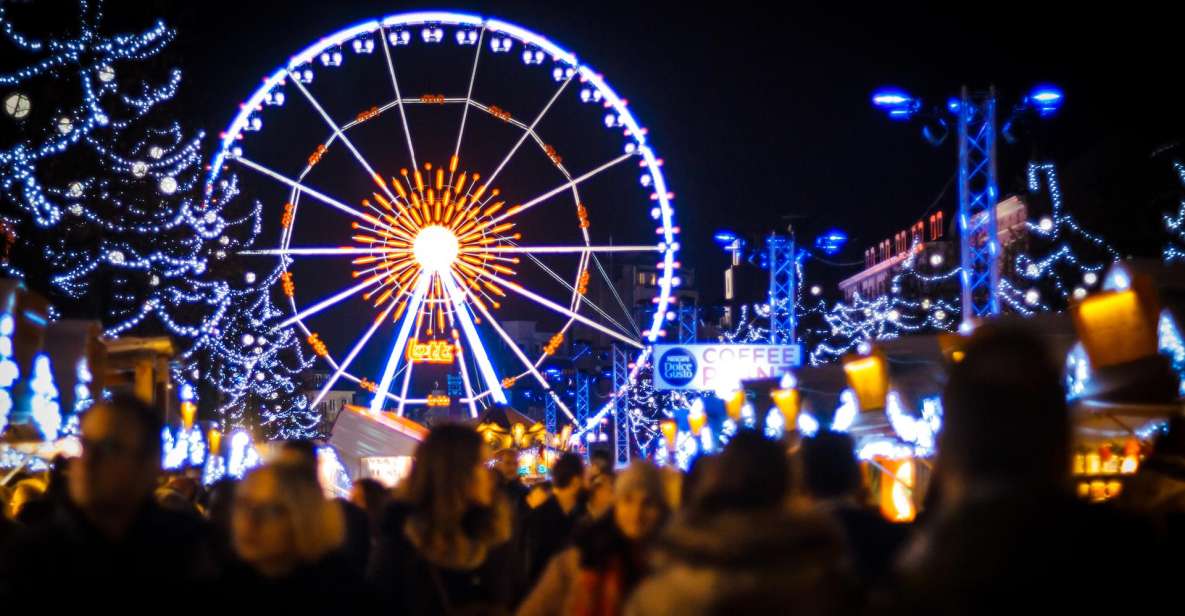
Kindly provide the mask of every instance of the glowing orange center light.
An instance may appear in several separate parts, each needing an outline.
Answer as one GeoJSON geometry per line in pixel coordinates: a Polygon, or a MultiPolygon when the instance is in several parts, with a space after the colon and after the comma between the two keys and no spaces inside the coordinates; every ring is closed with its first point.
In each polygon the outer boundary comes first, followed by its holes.
{"type": "MultiPolygon", "coordinates": [[[[403,297],[410,297],[421,275],[431,276],[432,280],[416,324],[425,334],[446,333],[451,328],[453,299],[449,292],[450,282],[470,300],[484,306],[500,308],[499,299],[507,295],[495,279],[514,275],[515,271],[508,266],[519,263],[518,257],[503,256],[497,249],[512,246],[522,235],[510,232],[515,224],[502,220],[517,211],[514,207],[503,210],[506,201],[497,200],[501,191],[480,182],[480,175],[457,170],[457,158],[453,156],[447,168],[425,163],[422,169],[403,170],[388,182],[376,175],[374,180],[380,189],[362,202],[372,216],[366,223],[353,223],[356,233],[352,238],[359,246],[373,252],[353,260],[355,278],[374,278],[381,282],[362,297],[379,309],[403,297]]],[[[424,361],[452,363],[451,348],[446,360],[442,350],[424,361]]],[[[404,301],[391,309],[393,320],[399,320],[406,305],[404,301]]],[[[409,357],[418,357],[419,349],[409,348],[409,357]]]]}

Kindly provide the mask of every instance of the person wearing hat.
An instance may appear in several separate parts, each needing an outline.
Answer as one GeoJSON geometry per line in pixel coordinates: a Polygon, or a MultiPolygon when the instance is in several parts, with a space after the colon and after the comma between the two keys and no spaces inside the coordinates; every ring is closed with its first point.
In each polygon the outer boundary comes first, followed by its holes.
{"type": "Polygon", "coordinates": [[[670,510],[661,472],[649,462],[638,461],[616,476],[614,484],[614,505],[611,511],[578,533],[571,546],[551,560],[537,585],[517,610],[518,616],[541,616],[553,614],[596,614],[610,616],[621,614],[627,597],[646,574],[646,555],[651,542],[665,522],[670,510]]]}

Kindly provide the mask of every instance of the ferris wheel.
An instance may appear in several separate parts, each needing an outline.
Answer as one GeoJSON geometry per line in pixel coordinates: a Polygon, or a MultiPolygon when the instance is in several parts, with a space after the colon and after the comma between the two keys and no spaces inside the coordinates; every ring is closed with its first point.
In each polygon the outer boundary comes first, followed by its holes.
{"type": "MultiPolygon", "coordinates": [[[[302,50],[263,80],[224,132],[208,176],[207,195],[235,176],[243,193],[258,200],[264,213],[260,243],[240,253],[247,259],[271,260],[290,311],[276,327],[297,327],[329,373],[313,402],[315,406],[343,379],[373,393],[370,411],[403,413],[410,407],[455,405],[474,416],[486,405],[508,403],[507,391],[525,379],[537,386],[576,424],[577,419],[542,370],[566,340],[593,339],[632,348],[631,382],[664,329],[677,277],[678,230],[661,163],[627,104],[599,73],[541,35],[502,21],[457,12],[394,14],[339,30],[302,50]],[[643,312],[624,301],[607,261],[648,266],[651,295],[643,312]],[[507,330],[529,319],[548,324],[536,349],[507,330]],[[440,371],[459,375],[456,390],[440,395],[440,371]]],[[[612,400],[575,428],[578,435],[608,410],[612,400]]]]}

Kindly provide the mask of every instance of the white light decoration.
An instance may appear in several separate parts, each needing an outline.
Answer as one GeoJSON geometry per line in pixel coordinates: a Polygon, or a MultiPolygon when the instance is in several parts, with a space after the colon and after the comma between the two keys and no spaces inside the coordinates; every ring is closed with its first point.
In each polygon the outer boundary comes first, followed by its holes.
{"type": "Polygon", "coordinates": [[[459,244],[457,236],[450,230],[442,226],[427,226],[415,237],[413,245],[413,252],[416,262],[427,271],[436,273],[447,272],[451,269],[457,257],[459,250],[459,244]]]}
{"type": "Polygon", "coordinates": [[[1054,223],[1051,217],[1046,216],[1041,218],[1039,222],[1039,226],[1042,231],[1048,232],[1053,230],[1054,223]]]}
{"type": "Polygon", "coordinates": [[[1078,300],[1084,299],[1087,295],[1087,290],[1081,287],[1076,287],[1072,294],[1075,299],[1078,300]]]}
{"type": "Polygon", "coordinates": [[[116,76],[114,69],[109,65],[104,65],[98,68],[98,77],[101,82],[106,83],[112,82],[116,76]]]}
{"type": "MultiPolygon", "coordinates": [[[[79,182],[73,182],[69,185],[67,193],[69,197],[76,198],[82,196],[83,192],[83,185],[79,182]]],[[[79,206],[80,211],[82,206],[79,206]]]]}
{"type": "Polygon", "coordinates": [[[1098,281],[1098,274],[1092,271],[1088,271],[1083,275],[1083,280],[1086,285],[1091,286],[1095,285],[1098,281]]]}
{"type": "Polygon", "coordinates": [[[62,420],[60,405],[58,401],[58,390],[54,382],[49,356],[40,353],[34,360],[32,378],[30,382],[30,388],[32,392],[31,408],[33,420],[39,428],[44,438],[51,441],[58,438],[62,420]]]}
{"type": "Polygon", "coordinates": [[[941,266],[944,262],[944,258],[942,254],[938,253],[934,253],[929,257],[929,262],[932,267],[936,267],[941,266]]]}
{"type": "Polygon", "coordinates": [[[59,134],[64,135],[68,135],[74,129],[74,122],[69,116],[63,116],[58,119],[55,126],[59,134]]]}
{"type": "Polygon", "coordinates": [[[13,406],[13,399],[11,395],[11,387],[19,376],[19,368],[13,359],[13,344],[12,337],[15,327],[15,322],[12,315],[8,313],[1,313],[0,318],[0,433],[6,428],[10,412],[13,406]]]}
{"type": "Polygon", "coordinates": [[[159,187],[160,192],[165,195],[171,195],[176,192],[178,185],[177,180],[169,175],[160,180],[159,187]]]}
{"type": "Polygon", "coordinates": [[[27,117],[31,110],[31,102],[29,98],[26,94],[19,92],[14,92],[5,97],[4,104],[4,109],[6,114],[15,119],[21,120],[27,117]]]}
{"type": "Polygon", "coordinates": [[[1037,305],[1040,300],[1040,294],[1038,290],[1034,289],[1030,289],[1025,292],[1024,296],[1024,300],[1028,305],[1033,306],[1037,305]]]}
{"type": "Polygon", "coordinates": [[[161,159],[164,154],[163,148],[156,146],[152,146],[149,151],[149,157],[155,160],[161,159]]]}
{"type": "Polygon", "coordinates": [[[109,259],[111,263],[118,265],[126,263],[126,257],[122,251],[112,251],[109,255],[109,259]]]}
{"type": "Polygon", "coordinates": [[[249,346],[255,343],[255,337],[250,334],[244,334],[242,338],[242,344],[245,346],[249,346]]]}
{"type": "Polygon", "coordinates": [[[136,161],[132,163],[131,168],[132,175],[138,178],[144,177],[148,172],[148,166],[145,162],[141,161],[136,161]]]}
{"type": "Polygon", "coordinates": [[[149,281],[150,286],[159,286],[161,280],[159,276],[154,274],[150,276],[149,281]]]}
{"type": "Polygon", "coordinates": [[[256,280],[256,274],[253,272],[246,272],[244,276],[245,282],[248,284],[253,284],[256,280]]]}

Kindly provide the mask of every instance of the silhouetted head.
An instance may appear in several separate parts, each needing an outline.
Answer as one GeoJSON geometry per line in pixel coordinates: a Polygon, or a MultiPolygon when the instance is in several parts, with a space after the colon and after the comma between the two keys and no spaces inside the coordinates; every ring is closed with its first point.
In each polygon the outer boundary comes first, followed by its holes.
{"type": "Polygon", "coordinates": [[[853,439],[847,434],[821,430],[814,436],[803,440],[801,450],[805,484],[812,498],[825,499],[854,495],[861,489],[861,480],[859,467],[855,457],[853,439]]]}
{"type": "Polygon", "coordinates": [[[135,397],[118,395],[109,400],[98,402],[83,414],[80,424],[81,457],[71,465],[69,479],[71,500],[79,507],[94,516],[102,516],[108,513],[120,516],[138,508],[151,497],[156,486],[161,464],[161,435],[163,428],[162,413],[135,397]]]}
{"type": "Polygon", "coordinates": [[[703,512],[748,511],[776,508],[783,504],[788,494],[790,477],[787,457],[782,445],[765,438],[756,431],[747,430],[738,433],[708,467],[698,489],[697,502],[691,506],[703,512]]]}
{"type": "Polygon", "coordinates": [[[938,439],[940,473],[953,495],[973,482],[1002,482],[1012,486],[1041,485],[1064,482],[1068,478],[1070,445],[1069,420],[1061,374],[1044,342],[1030,331],[1017,326],[988,324],[977,329],[965,346],[963,360],[952,365],[943,395],[943,427],[938,439]]]}

